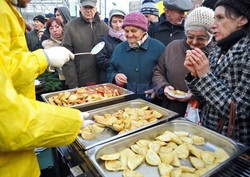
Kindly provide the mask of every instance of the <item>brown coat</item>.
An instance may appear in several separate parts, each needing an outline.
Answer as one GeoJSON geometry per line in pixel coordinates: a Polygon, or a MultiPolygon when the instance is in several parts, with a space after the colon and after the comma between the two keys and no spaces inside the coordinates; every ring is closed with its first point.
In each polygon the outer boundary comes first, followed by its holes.
{"type": "MultiPolygon", "coordinates": [[[[182,39],[180,40],[176,40],[170,43],[165,49],[163,54],[160,58],[158,62],[158,64],[153,70],[153,76],[152,81],[158,94],[157,95],[162,101],[161,106],[165,107],[178,113],[182,116],[184,116],[187,105],[187,102],[172,101],[168,100],[164,94],[163,93],[164,88],[169,85],[174,87],[176,89],[181,90],[187,92],[188,88],[185,82],[185,76],[189,71],[189,70],[185,68],[184,63],[186,50],[190,49],[186,42],[186,39],[182,39]]],[[[213,42],[206,46],[203,50],[204,52],[208,54],[208,52],[212,49],[213,43],[213,42]]]]}
{"type": "MultiPolygon", "coordinates": [[[[100,20],[100,19],[97,13],[92,23],[90,23],[83,18],[82,16],[75,19],[67,23],[64,29],[63,46],[69,49],[73,53],[90,52],[93,47],[100,41],[102,36],[108,34],[108,26],[104,22],[100,20]]],[[[74,57],[76,58],[68,62],[63,66],[63,71],[66,81],[66,85],[70,88],[80,87],[92,83],[98,83],[100,75],[99,76],[99,71],[96,60],[96,56],[92,55],[79,55],[74,57]]]]}

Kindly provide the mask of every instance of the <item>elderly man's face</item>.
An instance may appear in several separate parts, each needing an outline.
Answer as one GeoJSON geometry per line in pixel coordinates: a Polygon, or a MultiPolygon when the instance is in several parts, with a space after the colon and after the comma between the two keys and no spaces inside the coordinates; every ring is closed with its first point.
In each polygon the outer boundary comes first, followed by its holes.
{"type": "Polygon", "coordinates": [[[81,13],[83,16],[84,17],[89,21],[92,21],[93,20],[95,15],[97,11],[97,8],[96,7],[88,6],[81,6],[80,9],[81,13]]]}
{"type": "Polygon", "coordinates": [[[176,25],[181,25],[185,17],[185,12],[183,11],[177,10],[173,10],[167,9],[166,11],[165,9],[165,14],[168,21],[173,24],[176,25]]]}

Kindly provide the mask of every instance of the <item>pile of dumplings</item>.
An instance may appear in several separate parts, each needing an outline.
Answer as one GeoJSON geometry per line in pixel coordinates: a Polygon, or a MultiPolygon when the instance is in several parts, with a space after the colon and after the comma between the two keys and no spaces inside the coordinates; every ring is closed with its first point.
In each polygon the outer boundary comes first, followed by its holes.
{"type": "Polygon", "coordinates": [[[202,146],[206,143],[204,138],[196,135],[192,135],[187,132],[177,132],[165,131],[164,133],[158,136],[152,141],[143,139],[139,140],[128,148],[126,148],[119,152],[112,154],[106,154],[101,156],[100,159],[104,161],[104,165],[107,171],[123,171],[123,177],[143,177],[143,175],[135,170],[138,167],[145,162],[148,166],[154,166],[158,167],[159,175],[161,177],[197,177],[201,176],[222,162],[229,158],[229,155],[223,149],[219,148],[214,151],[203,150],[202,146]]]}

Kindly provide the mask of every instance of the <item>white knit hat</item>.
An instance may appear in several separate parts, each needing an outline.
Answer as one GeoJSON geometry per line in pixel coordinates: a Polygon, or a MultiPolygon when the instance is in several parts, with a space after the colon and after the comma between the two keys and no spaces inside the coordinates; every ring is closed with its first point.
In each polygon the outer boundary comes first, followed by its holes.
{"type": "Polygon", "coordinates": [[[188,15],[185,20],[184,26],[185,30],[186,31],[190,29],[192,27],[202,27],[206,29],[210,34],[211,32],[211,28],[214,18],[214,11],[212,9],[204,7],[197,7],[199,8],[195,8],[192,12],[191,11],[188,15]]]}

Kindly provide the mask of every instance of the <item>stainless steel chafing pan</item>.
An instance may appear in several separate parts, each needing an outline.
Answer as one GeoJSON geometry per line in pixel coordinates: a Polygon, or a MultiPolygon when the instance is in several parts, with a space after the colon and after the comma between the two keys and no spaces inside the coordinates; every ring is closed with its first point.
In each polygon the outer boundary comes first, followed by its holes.
{"type": "MultiPolygon", "coordinates": [[[[111,172],[106,170],[104,166],[104,162],[99,158],[105,154],[109,154],[117,152],[129,147],[137,141],[141,139],[146,139],[151,140],[153,139],[167,130],[174,132],[177,131],[185,131],[190,133],[188,134],[194,134],[202,137],[206,139],[206,144],[202,146],[202,150],[208,150],[213,151],[219,148],[223,148],[227,152],[230,157],[225,161],[220,164],[203,175],[204,176],[210,176],[223,166],[245,151],[246,147],[245,146],[219,134],[215,132],[188,121],[182,120],[176,120],[169,122],[144,130],[116,140],[112,142],[109,142],[99,146],[97,146],[85,152],[95,167],[103,177],[122,177],[122,172],[111,172]]],[[[157,166],[149,166],[145,162],[135,170],[144,175],[144,177],[160,177],[157,166]]],[[[191,165],[183,159],[181,162],[184,165],[191,165]]]]}
{"type": "Polygon", "coordinates": [[[76,140],[79,145],[84,149],[89,149],[97,145],[102,144],[106,142],[114,140],[135,132],[146,128],[157,124],[161,122],[167,121],[173,119],[177,117],[177,113],[168,110],[141,99],[136,99],[134,100],[133,100],[105,107],[89,111],[90,115],[88,119],[93,119],[94,114],[95,115],[102,115],[108,113],[112,114],[116,112],[121,109],[125,109],[126,107],[135,108],[141,108],[145,106],[149,106],[150,109],[153,109],[162,114],[163,116],[155,122],[153,122],[144,126],[119,134],[111,129],[109,128],[105,128],[105,129],[102,133],[98,134],[96,138],[92,140],[85,140],[80,137],[82,136],[78,136],[76,140]]]}

